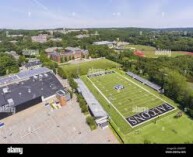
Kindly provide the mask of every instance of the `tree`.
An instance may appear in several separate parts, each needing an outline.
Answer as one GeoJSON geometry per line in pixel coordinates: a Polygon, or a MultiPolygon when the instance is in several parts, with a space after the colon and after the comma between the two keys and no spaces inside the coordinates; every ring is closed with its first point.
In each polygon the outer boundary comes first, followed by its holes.
{"type": "Polygon", "coordinates": [[[87,105],[83,105],[81,108],[81,112],[84,113],[88,113],[88,106],[87,105]]]}
{"type": "Polygon", "coordinates": [[[89,115],[86,119],[87,124],[90,126],[91,130],[93,130],[97,128],[94,118],[90,116],[89,115]]]}
{"type": "Polygon", "coordinates": [[[184,98],[186,97],[183,97],[187,94],[186,91],[187,87],[186,78],[177,72],[178,71],[167,70],[167,76],[164,80],[164,87],[166,94],[178,102],[182,104],[185,104],[185,100],[184,98]]]}
{"type": "Polygon", "coordinates": [[[65,62],[69,61],[68,60],[68,57],[66,55],[65,57],[65,62]]]}
{"type": "Polygon", "coordinates": [[[3,53],[0,53],[0,76],[7,75],[5,74],[17,73],[19,70],[18,62],[11,56],[7,54],[3,53]]]}
{"type": "Polygon", "coordinates": [[[19,58],[18,63],[20,67],[23,63],[27,62],[27,61],[26,57],[21,55],[19,58]]]}
{"type": "Polygon", "coordinates": [[[60,59],[61,64],[62,63],[64,63],[64,58],[62,56],[60,59]]]}
{"type": "Polygon", "coordinates": [[[44,53],[40,53],[40,57],[39,58],[43,65],[44,66],[45,66],[53,70],[57,68],[58,68],[58,64],[50,60],[44,53]]]}
{"type": "Polygon", "coordinates": [[[68,78],[67,77],[66,71],[65,73],[62,67],[58,67],[58,71],[57,71],[59,76],[63,78],[64,79],[68,78]]]}
{"type": "Polygon", "coordinates": [[[68,81],[72,89],[75,90],[79,87],[78,86],[77,84],[72,77],[68,77],[68,81]]]}

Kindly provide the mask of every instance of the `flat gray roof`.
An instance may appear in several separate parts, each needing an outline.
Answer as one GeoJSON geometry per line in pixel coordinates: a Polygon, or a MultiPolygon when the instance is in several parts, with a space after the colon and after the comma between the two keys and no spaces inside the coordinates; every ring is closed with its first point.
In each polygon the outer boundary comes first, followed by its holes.
{"type": "Polygon", "coordinates": [[[96,118],[103,117],[108,116],[108,115],[104,110],[101,105],[96,99],[90,91],[86,86],[82,80],[80,79],[75,79],[75,83],[76,81],[79,87],[78,90],[79,88],[79,92],[80,90],[89,107],[95,118],[96,116],[96,118]]]}
{"type": "Polygon", "coordinates": [[[99,41],[97,42],[92,43],[95,45],[104,45],[115,44],[115,42],[113,41],[99,41]]]}
{"type": "Polygon", "coordinates": [[[126,73],[126,74],[141,82],[154,89],[154,90],[158,90],[157,91],[161,89],[161,87],[143,78],[129,71],[126,73]]]}
{"type": "Polygon", "coordinates": [[[56,94],[57,91],[61,90],[65,90],[61,83],[59,81],[52,72],[47,72],[36,76],[36,77],[33,76],[26,80],[22,81],[18,83],[14,83],[3,87],[0,87],[0,106],[3,106],[7,104],[9,99],[13,99],[14,105],[16,106],[21,104],[32,100],[36,98],[44,96],[42,97],[46,98],[49,97],[55,94],[56,94]],[[4,90],[6,88],[9,90],[4,90]],[[6,93],[4,92],[7,91],[6,93]]]}
{"type": "Polygon", "coordinates": [[[3,77],[0,77],[0,86],[2,86],[8,84],[9,84],[20,81],[20,80],[27,79],[35,75],[38,75],[43,73],[50,72],[51,70],[47,68],[43,67],[40,68],[31,70],[19,72],[19,73],[3,77]]]}

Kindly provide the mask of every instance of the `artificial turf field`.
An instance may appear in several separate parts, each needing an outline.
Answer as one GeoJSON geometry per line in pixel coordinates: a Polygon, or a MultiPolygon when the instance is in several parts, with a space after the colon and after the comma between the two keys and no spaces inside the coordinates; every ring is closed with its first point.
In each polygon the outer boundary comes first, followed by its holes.
{"type": "Polygon", "coordinates": [[[117,110],[118,114],[119,114],[125,119],[136,114],[136,110],[135,112],[136,107],[138,108],[151,109],[158,106],[168,102],[165,101],[165,100],[158,96],[152,93],[146,89],[137,84],[127,77],[125,77],[118,73],[111,73],[113,74],[109,74],[101,76],[96,77],[88,78],[92,83],[93,85],[98,91],[109,103],[111,105],[117,110]],[[123,85],[125,89],[117,90],[113,88],[117,85],[123,85]]]}
{"type": "Polygon", "coordinates": [[[156,91],[142,84],[126,75],[125,73],[119,70],[115,70],[119,74],[105,75],[97,78],[90,78],[90,81],[84,74],[81,78],[106,111],[107,111],[110,117],[109,121],[110,121],[111,126],[116,133],[121,138],[123,143],[143,143],[148,140],[151,143],[164,143],[168,144],[177,143],[179,144],[184,143],[193,142],[192,129],[193,131],[193,120],[191,119],[184,113],[182,117],[176,119],[174,116],[180,111],[177,107],[178,105],[170,99],[163,95],[161,95],[156,91]],[[132,128],[124,119],[129,115],[135,114],[132,111],[132,107],[136,101],[138,107],[144,107],[143,105],[150,108],[158,105],[165,101],[177,109],[160,117],[156,122],[156,123],[152,120],[136,127],[132,128]],[[114,86],[120,84],[126,87],[120,93],[115,90],[114,86]],[[109,104],[110,99],[116,108],[116,109],[109,104]],[[124,105],[119,104],[119,101],[122,102],[129,103],[124,105]],[[103,95],[95,88],[99,88],[103,95]],[[108,101],[103,97],[105,96],[108,100],[108,101]],[[120,114],[116,112],[120,110],[120,114]],[[129,101],[130,98],[133,101],[129,101]],[[144,102],[150,102],[147,104],[144,102]],[[160,98],[164,100],[160,100],[160,98]],[[129,82],[132,81],[133,83],[129,82]],[[124,98],[127,97],[128,99],[124,98]]]}

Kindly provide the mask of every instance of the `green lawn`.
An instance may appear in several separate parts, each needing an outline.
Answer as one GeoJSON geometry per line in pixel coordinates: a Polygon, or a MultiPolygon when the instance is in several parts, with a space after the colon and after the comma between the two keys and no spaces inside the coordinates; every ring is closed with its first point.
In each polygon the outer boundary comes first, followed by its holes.
{"type": "Polygon", "coordinates": [[[121,65],[119,64],[118,64],[112,61],[105,59],[100,59],[92,61],[91,61],[78,64],[74,64],[64,65],[61,66],[65,74],[66,73],[70,74],[74,73],[82,75],[86,75],[88,73],[89,69],[93,68],[96,69],[107,69],[116,68],[116,67],[121,65]]]}
{"type": "MultiPolygon", "coordinates": [[[[144,52],[145,56],[146,57],[151,58],[155,58],[159,57],[159,56],[155,54],[156,48],[154,47],[142,45],[127,45],[126,48],[136,48],[134,49],[139,50],[143,52],[144,52]]],[[[172,51],[171,56],[165,55],[166,56],[171,57],[175,57],[185,55],[187,55],[186,52],[182,51],[172,51]]]]}
{"type": "Polygon", "coordinates": [[[163,102],[161,100],[150,94],[151,93],[166,101],[173,106],[179,106],[170,99],[148,87],[131,78],[121,71],[114,70],[121,75],[115,74],[111,74],[103,76],[88,79],[86,76],[81,76],[81,78],[85,83],[101,104],[110,116],[110,124],[116,131],[125,143],[144,143],[145,139],[153,143],[167,143],[165,144],[174,143],[182,143],[193,142],[193,136],[192,132],[193,128],[193,120],[184,114],[181,118],[177,119],[173,117],[180,111],[177,109],[172,112],[160,117],[157,122],[153,121],[147,122],[134,128],[131,127],[123,118],[134,114],[132,111],[132,107],[134,107],[136,103],[138,107],[145,106],[151,108],[161,104],[163,102]],[[113,87],[118,84],[122,84],[126,88],[119,92],[117,92],[113,87]],[[108,100],[111,100],[111,102],[116,108],[112,107],[106,99],[100,93],[93,85],[92,82],[97,87],[98,87],[108,100]],[[134,83],[142,87],[149,91],[150,93],[147,92],[135,85],[134,83]],[[121,115],[116,111],[118,110],[121,114],[121,115]],[[135,83],[130,82],[129,80],[133,81],[135,83]],[[128,79],[124,79],[125,76],[128,79]]]}
{"type": "Polygon", "coordinates": [[[85,83],[101,104],[106,111],[107,111],[110,116],[110,122],[112,126],[116,131],[125,143],[144,143],[144,140],[148,140],[152,143],[178,143],[191,142],[193,141],[193,137],[190,132],[193,130],[193,124],[192,120],[185,115],[178,119],[172,118],[180,111],[177,109],[172,112],[167,114],[160,117],[156,124],[155,124],[153,120],[145,123],[134,128],[133,128],[125,121],[124,117],[126,117],[134,114],[132,111],[133,106],[138,105],[136,106],[141,107],[145,106],[151,108],[160,105],[163,101],[159,99],[147,92],[127,80],[128,79],[132,81],[138,85],[144,88],[153,94],[174,106],[178,106],[172,100],[160,94],[152,89],[125,75],[123,71],[114,70],[123,76],[116,74],[112,74],[99,77],[91,78],[91,82],[86,76],[81,76],[81,78],[85,83]],[[113,87],[118,84],[121,84],[125,86],[125,89],[119,92],[117,92],[113,87]],[[100,93],[93,85],[92,82],[96,87],[100,88],[100,91],[104,94],[106,98],[110,99],[115,108],[111,106],[107,100],[100,93]],[[126,77],[127,79],[122,78],[126,77]],[[118,114],[117,109],[119,112],[118,114]]]}
{"type": "Polygon", "coordinates": [[[161,143],[168,144],[172,143],[179,144],[187,142],[189,142],[193,143],[193,138],[192,134],[193,128],[193,121],[184,114],[181,118],[177,119],[174,118],[175,114],[172,114],[168,116],[163,118],[155,123],[157,124],[152,123],[128,134],[125,139],[126,139],[125,143],[144,143],[144,140],[148,140],[152,143],[161,143]]]}
{"type": "Polygon", "coordinates": [[[135,48],[136,50],[145,51],[154,51],[157,49],[154,47],[142,45],[127,45],[126,48],[135,48]]]}

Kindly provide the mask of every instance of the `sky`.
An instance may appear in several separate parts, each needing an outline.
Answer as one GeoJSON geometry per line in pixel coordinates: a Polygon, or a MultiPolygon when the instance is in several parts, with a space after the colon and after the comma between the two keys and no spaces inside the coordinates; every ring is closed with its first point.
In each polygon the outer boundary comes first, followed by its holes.
{"type": "Polygon", "coordinates": [[[76,28],[111,27],[139,27],[154,28],[189,27],[193,27],[193,0],[0,0],[0,28],[21,29],[35,29],[58,28],[76,28]]]}

